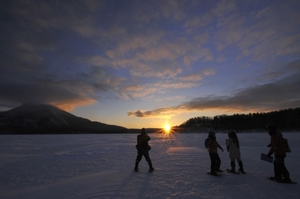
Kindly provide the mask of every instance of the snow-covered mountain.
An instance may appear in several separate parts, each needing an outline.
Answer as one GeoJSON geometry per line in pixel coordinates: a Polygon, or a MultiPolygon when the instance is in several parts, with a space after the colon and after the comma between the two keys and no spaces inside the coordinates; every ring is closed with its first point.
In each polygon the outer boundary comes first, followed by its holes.
{"type": "Polygon", "coordinates": [[[112,125],[108,125],[103,123],[97,122],[93,122],[89,120],[84,118],[78,117],[67,112],[59,109],[53,106],[44,104],[26,104],[21,106],[5,112],[0,112],[0,133],[19,133],[23,134],[30,133],[92,133],[121,133],[126,131],[126,128],[118,126],[112,125]]]}

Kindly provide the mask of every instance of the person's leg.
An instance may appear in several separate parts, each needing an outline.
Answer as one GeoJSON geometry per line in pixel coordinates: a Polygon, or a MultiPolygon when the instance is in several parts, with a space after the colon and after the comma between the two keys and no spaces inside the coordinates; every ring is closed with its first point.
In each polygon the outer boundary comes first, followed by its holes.
{"type": "Polygon", "coordinates": [[[286,168],[285,163],[285,158],[286,156],[285,155],[277,157],[278,161],[279,159],[278,164],[278,172],[280,172],[280,176],[284,177],[283,178],[283,181],[290,182],[291,180],[290,181],[290,176],[289,172],[286,168]]]}
{"type": "Polygon", "coordinates": [[[218,171],[221,171],[220,168],[221,161],[219,157],[218,153],[214,153],[216,154],[210,154],[211,160],[211,173],[214,174],[218,171]]]}
{"type": "Polygon", "coordinates": [[[274,175],[276,176],[274,176],[277,181],[282,181],[281,164],[282,166],[282,158],[279,158],[281,157],[275,155],[275,158],[273,163],[274,167],[274,175]]]}
{"type": "Polygon", "coordinates": [[[239,171],[243,173],[244,173],[243,164],[243,163],[240,158],[237,158],[237,159],[239,166],[239,171]]]}
{"type": "Polygon", "coordinates": [[[231,158],[231,171],[234,172],[235,172],[235,158],[231,158]]]}
{"type": "Polygon", "coordinates": [[[220,168],[221,164],[221,160],[217,152],[216,154],[216,171],[221,171],[220,168]]]}
{"type": "Polygon", "coordinates": [[[154,168],[153,168],[151,159],[150,158],[148,151],[145,151],[144,154],[145,158],[148,163],[149,167],[149,171],[153,171],[154,168]]]}
{"type": "Polygon", "coordinates": [[[210,170],[211,174],[216,174],[216,158],[215,154],[213,154],[209,153],[210,158],[211,162],[210,170]]]}
{"type": "Polygon", "coordinates": [[[138,171],[138,166],[140,161],[141,161],[143,154],[141,150],[138,150],[138,153],[136,158],[134,170],[137,171],[138,171]]]}

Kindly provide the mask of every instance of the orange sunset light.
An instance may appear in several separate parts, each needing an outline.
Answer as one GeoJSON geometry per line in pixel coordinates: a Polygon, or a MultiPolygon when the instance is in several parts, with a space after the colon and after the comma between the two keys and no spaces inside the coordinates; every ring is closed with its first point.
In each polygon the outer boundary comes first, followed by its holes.
{"type": "Polygon", "coordinates": [[[171,132],[171,127],[168,123],[164,125],[164,129],[163,127],[165,133],[168,134],[171,132]]]}

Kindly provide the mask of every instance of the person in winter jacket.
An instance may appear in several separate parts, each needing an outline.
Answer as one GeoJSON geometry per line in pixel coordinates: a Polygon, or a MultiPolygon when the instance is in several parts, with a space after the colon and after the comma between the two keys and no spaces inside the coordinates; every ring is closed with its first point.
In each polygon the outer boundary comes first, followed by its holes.
{"type": "Polygon", "coordinates": [[[216,137],[215,132],[211,131],[210,131],[208,135],[208,137],[207,146],[211,162],[211,168],[210,166],[211,171],[210,171],[212,175],[217,175],[216,171],[217,172],[222,172],[222,170],[220,170],[221,160],[218,154],[217,150],[218,148],[224,152],[223,148],[222,148],[216,140],[216,137]]]}
{"type": "Polygon", "coordinates": [[[289,171],[286,168],[284,160],[285,160],[286,156],[286,148],[284,140],[282,134],[278,131],[274,125],[268,125],[267,127],[268,133],[270,136],[271,143],[267,146],[271,148],[268,154],[269,158],[274,153],[275,158],[274,159],[273,163],[274,167],[274,172],[275,176],[273,177],[276,181],[283,182],[291,182],[290,177],[289,171]]]}
{"type": "Polygon", "coordinates": [[[143,157],[143,155],[148,163],[149,167],[149,172],[152,172],[154,169],[152,165],[152,162],[149,156],[149,151],[151,148],[148,143],[149,139],[150,141],[150,136],[147,135],[145,129],[146,128],[142,128],[141,131],[141,135],[140,133],[137,137],[137,143],[136,147],[138,152],[136,159],[134,170],[137,172],[138,172],[138,167],[139,163],[143,157]]]}
{"type": "Polygon", "coordinates": [[[244,171],[243,164],[241,160],[241,158],[240,147],[238,138],[235,132],[233,131],[232,131],[228,133],[228,139],[226,139],[226,143],[227,151],[229,152],[229,156],[231,161],[231,168],[230,172],[236,172],[235,169],[235,161],[236,159],[239,165],[239,169],[238,171],[242,173],[246,173],[244,171]]]}

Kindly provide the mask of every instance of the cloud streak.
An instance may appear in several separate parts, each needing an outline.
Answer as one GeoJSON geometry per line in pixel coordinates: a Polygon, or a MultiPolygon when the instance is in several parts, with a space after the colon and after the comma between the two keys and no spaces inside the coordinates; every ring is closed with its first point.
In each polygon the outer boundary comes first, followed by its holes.
{"type": "Polygon", "coordinates": [[[191,100],[191,101],[182,103],[176,106],[166,107],[147,111],[137,110],[128,112],[128,116],[134,116],[143,118],[154,117],[164,117],[167,115],[174,115],[184,113],[182,112],[196,111],[200,112],[204,110],[210,110],[212,109],[223,110],[223,112],[230,112],[234,113],[241,112],[260,112],[298,107],[300,102],[300,61],[288,64],[292,68],[297,71],[289,76],[285,77],[274,82],[250,87],[237,91],[229,96],[216,96],[198,97],[191,100]]]}

